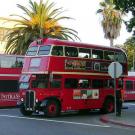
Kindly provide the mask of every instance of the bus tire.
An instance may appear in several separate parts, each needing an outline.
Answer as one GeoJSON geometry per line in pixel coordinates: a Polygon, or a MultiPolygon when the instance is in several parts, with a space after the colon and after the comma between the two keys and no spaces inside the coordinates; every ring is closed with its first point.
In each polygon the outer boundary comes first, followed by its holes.
{"type": "Polygon", "coordinates": [[[44,110],[44,112],[45,116],[50,117],[56,117],[60,115],[61,109],[60,104],[57,100],[49,99],[51,100],[48,99],[46,106],[44,110]]]}
{"type": "Polygon", "coordinates": [[[114,112],[114,106],[115,108],[114,104],[114,100],[111,98],[107,98],[104,103],[103,106],[100,111],[101,111],[102,114],[110,113],[114,112]]]}
{"type": "Polygon", "coordinates": [[[31,111],[26,111],[24,106],[23,105],[20,109],[20,112],[25,116],[31,116],[33,112],[31,111]]]}

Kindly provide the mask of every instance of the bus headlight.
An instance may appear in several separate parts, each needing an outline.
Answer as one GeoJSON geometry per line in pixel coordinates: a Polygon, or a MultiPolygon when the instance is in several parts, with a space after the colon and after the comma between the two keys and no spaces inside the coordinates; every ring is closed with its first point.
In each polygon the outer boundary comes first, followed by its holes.
{"type": "Polygon", "coordinates": [[[34,100],[37,102],[35,103],[38,103],[38,99],[34,100]]]}

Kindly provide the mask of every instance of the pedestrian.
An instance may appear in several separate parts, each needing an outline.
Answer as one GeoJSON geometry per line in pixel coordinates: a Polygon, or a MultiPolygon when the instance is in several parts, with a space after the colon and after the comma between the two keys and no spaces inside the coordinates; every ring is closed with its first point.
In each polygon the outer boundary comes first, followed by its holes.
{"type": "Polygon", "coordinates": [[[117,89],[116,92],[116,116],[121,116],[122,102],[123,102],[122,99],[121,89],[117,89]]]}

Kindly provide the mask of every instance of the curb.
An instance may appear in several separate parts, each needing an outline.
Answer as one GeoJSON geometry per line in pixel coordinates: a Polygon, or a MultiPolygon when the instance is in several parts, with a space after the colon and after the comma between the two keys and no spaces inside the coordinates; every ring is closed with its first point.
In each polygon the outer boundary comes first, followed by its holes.
{"type": "Polygon", "coordinates": [[[117,125],[126,127],[130,127],[135,128],[135,125],[124,122],[113,120],[108,118],[108,117],[104,115],[100,117],[100,121],[104,123],[108,123],[117,125]]]}

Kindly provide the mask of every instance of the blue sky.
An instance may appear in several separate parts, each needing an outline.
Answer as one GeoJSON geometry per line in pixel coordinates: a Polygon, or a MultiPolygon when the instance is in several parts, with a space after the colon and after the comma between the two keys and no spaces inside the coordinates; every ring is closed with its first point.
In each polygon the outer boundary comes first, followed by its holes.
{"type": "MultiPolygon", "coordinates": [[[[64,10],[67,10],[62,14],[65,16],[69,16],[75,19],[73,20],[66,20],[62,22],[61,23],[65,26],[75,29],[77,32],[78,30],[78,36],[80,37],[81,41],[82,42],[109,46],[109,40],[104,39],[104,34],[100,22],[101,24],[101,16],[96,14],[96,12],[99,7],[99,3],[101,0],[59,0],[52,0],[50,1],[55,2],[57,7],[63,7],[64,10]]],[[[3,17],[7,17],[11,14],[22,14],[22,12],[17,8],[16,4],[20,4],[25,6],[29,6],[28,5],[29,0],[1,0],[0,9],[0,16],[3,17]]],[[[131,36],[131,33],[128,33],[126,30],[124,25],[122,25],[121,33],[117,40],[115,40],[114,44],[120,44],[124,43],[127,38],[131,36]]],[[[38,1],[40,0],[36,0],[34,1],[38,1]]]]}

